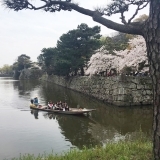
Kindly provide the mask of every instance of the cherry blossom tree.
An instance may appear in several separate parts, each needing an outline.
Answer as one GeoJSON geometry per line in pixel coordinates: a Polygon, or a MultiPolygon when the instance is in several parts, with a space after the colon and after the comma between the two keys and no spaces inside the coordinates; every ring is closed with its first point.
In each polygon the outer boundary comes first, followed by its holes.
{"type": "MultiPolygon", "coordinates": [[[[115,51],[113,52],[117,55],[108,54],[110,53],[102,47],[101,49],[97,50],[97,52],[91,57],[89,62],[88,63],[88,67],[86,71],[85,72],[86,75],[93,75],[100,72],[108,70],[108,71],[112,69],[117,69],[121,74],[121,72],[125,66],[132,67],[138,69],[139,64],[145,61],[147,65],[148,60],[147,59],[147,57],[146,44],[144,38],[141,36],[137,36],[129,41],[129,48],[127,48],[124,50],[119,51],[115,51]]],[[[148,69],[144,71],[146,71],[150,68],[145,68],[148,69]]]]}
{"type": "Polygon", "coordinates": [[[38,0],[43,2],[42,6],[37,6],[39,7],[34,6],[33,1],[29,0],[3,0],[5,5],[9,8],[17,11],[25,9],[36,10],[44,10],[50,12],[54,12],[63,10],[70,11],[74,10],[82,14],[92,17],[94,21],[95,21],[109,28],[120,32],[139,35],[143,36],[145,40],[147,49],[147,55],[150,67],[150,72],[153,84],[153,106],[154,111],[153,120],[153,140],[154,156],[156,160],[160,160],[160,0],[112,0],[112,3],[105,8],[100,8],[96,10],[91,10],[83,8],[76,4],[71,2],[71,0],[38,0]],[[147,6],[149,3],[149,15],[148,19],[144,21],[132,22],[139,10],[140,10],[147,6]],[[103,16],[110,16],[119,12],[122,24],[117,23],[108,19],[103,16]],[[135,11],[131,17],[126,21],[125,13],[129,11],[132,6],[136,7],[135,11]]]}

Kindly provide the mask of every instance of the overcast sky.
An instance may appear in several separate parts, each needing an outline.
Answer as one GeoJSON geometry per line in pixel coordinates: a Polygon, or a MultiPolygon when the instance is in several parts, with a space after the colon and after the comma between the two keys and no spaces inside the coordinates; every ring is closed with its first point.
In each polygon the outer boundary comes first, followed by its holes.
{"type": "MultiPolygon", "coordinates": [[[[42,48],[55,47],[57,41],[61,35],[68,32],[69,30],[76,29],[78,25],[82,23],[86,23],[90,27],[97,25],[101,26],[101,35],[110,35],[116,31],[110,30],[103,26],[98,23],[94,22],[91,17],[86,16],[74,11],[70,12],[64,11],[53,13],[46,12],[42,11],[38,11],[24,10],[17,12],[4,8],[4,6],[0,5],[0,68],[5,64],[12,65],[16,60],[19,55],[24,54],[30,56],[32,61],[37,61],[37,58],[41,53],[42,48]]],[[[102,6],[106,5],[109,0],[77,0],[80,6],[90,9],[93,9],[98,6],[102,6]]],[[[116,14],[114,17],[110,18],[116,22],[120,22],[119,18],[116,14]]],[[[148,9],[144,9],[139,15],[144,14],[148,14],[148,9]]],[[[132,14],[132,9],[131,11],[127,16],[132,14]]]]}

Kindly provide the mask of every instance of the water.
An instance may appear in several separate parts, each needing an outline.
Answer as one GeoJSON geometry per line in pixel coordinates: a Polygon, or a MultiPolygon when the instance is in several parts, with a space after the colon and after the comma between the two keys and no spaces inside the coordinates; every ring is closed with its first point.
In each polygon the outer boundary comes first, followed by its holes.
{"type": "Polygon", "coordinates": [[[46,83],[38,81],[16,81],[11,78],[6,78],[0,77],[0,133],[0,159],[10,159],[14,157],[18,157],[22,154],[32,154],[37,155],[40,153],[47,153],[62,154],[74,148],[81,149],[85,146],[90,147],[97,145],[105,146],[110,141],[115,141],[127,139],[136,139],[141,134],[151,139],[152,123],[152,111],[151,107],[121,108],[107,105],[94,99],[78,93],[50,83],[46,83]],[[34,112],[29,109],[30,99],[36,96],[38,96],[40,104],[46,104],[50,100],[55,101],[67,101],[70,107],[75,107],[96,108],[96,111],[92,112],[91,117],[81,116],[62,115],[54,114],[50,114],[43,112],[34,112]]]}

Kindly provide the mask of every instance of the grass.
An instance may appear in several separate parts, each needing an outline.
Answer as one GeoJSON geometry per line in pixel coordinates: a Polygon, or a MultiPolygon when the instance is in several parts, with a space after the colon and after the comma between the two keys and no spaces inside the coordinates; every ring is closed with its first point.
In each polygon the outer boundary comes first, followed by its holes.
{"type": "Polygon", "coordinates": [[[111,143],[107,144],[105,148],[101,147],[96,147],[92,149],[88,149],[84,147],[84,149],[80,151],[78,150],[72,150],[69,152],[59,156],[58,155],[50,154],[43,154],[38,156],[30,155],[31,154],[26,155],[22,155],[18,158],[14,158],[11,160],[151,160],[153,159],[152,150],[152,142],[148,140],[136,140],[134,141],[121,141],[117,143],[111,143]]]}

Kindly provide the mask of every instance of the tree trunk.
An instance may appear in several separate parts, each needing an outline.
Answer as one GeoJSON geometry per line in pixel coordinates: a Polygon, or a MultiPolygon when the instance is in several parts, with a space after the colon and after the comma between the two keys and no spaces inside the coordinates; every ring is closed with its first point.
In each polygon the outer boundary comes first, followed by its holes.
{"type": "Polygon", "coordinates": [[[150,15],[147,23],[144,30],[144,37],[146,41],[147,50],[147,54],[150,66],[150,72],[152,80],[153,88],[153,147],[154,159],[156,160],[160,160],[160,1],[158,0],[152,0],[150,3],[150,15]]]}

